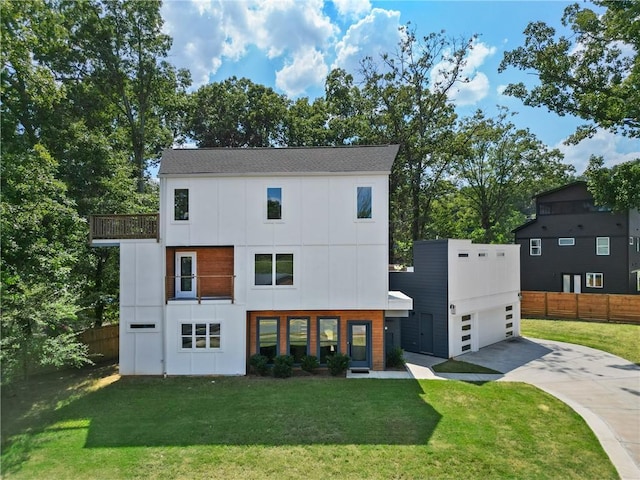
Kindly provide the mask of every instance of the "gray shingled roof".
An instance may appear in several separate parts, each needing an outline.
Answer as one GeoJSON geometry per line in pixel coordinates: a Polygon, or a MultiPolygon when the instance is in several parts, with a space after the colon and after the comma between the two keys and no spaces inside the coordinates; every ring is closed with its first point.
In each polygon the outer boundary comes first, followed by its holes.
{"type": "Polygon", "coordinates": [[[292,148],[233,148],[191,149],[168,149],[163,152],[159,175],[189,175],[193,174],[246,175],[316,173],[353,173],[357,172],[378,173],[389,173],[399,148],[398,144],[381,146],[310,147],[292,148]]]}

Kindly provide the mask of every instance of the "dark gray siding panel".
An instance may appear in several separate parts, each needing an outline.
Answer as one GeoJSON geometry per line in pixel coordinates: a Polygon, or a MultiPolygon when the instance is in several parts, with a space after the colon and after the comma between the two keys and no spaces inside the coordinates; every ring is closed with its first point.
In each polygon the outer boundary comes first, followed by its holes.
{"type": "Polygon", "coordinates": [[[449,357],[448,346],[448,259],[447,255],[448,245],[448,240],[434,240],[414,242],[414,272],[390,272],[390,289],[401,291],[413,298],[414,308],[409,317],[402,320],[401,327],[401,343],[404,350],[411,351],[419,351],[419,323],[420,313],[432,314],[433,318],[433,345],[434,355],[445,358],[449,357]]]}
{"type": "Polygon", "coordinates": [[[629,243],[629,293],[636,294],[640,294],[638,287],[638,276],[640,276],[640,212],[637,210],[630,210],[629,215],[629,232],[628,236],[633,239],[633,244],[629,243]]]}
{"type": "Polygon", "coordinates": [[[546,291],[562,291],[562,274],[581,275],[581,292],[586,293],[629,293],[629,268],[627,260],[629,247],[629,235],[627,235],[627,215],[603,212],[577,215],[550,215],[540,216],[537,221],[516,232],[516,243],[521,244],[521,290],[546,291]],[[610,237],[610,256],[596,256],[595,238],[600,236],[610,237]],[[587,288],[585,282],[586,272],[602,273],[604,278],[604,288],[587,288]],[[542,242],[542,256],[531,256],[529,240],[533,238],[540,238],[542,242]],[[575,246],[558,246],[558,238],[570,237],[575,239],[575,246]]]}

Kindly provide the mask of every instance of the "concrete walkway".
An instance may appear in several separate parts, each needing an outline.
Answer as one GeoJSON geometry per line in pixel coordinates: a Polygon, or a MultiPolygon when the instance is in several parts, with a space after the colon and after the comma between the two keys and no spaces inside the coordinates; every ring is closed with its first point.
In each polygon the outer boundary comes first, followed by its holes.
{"type": "Polygon", "coordinates": [[[374,372],[361,376],[383,378],[450,379],[469,381],[508,381],[529,383],[560,399],[581,415],[596,435],[623,480],[640,480],[640,367],[614,355],[587,347],[555,341],[526,338],[516,338],[486,347],[460,356],[455,359],[484,366],[504,373],[500,375],[459,374],[435,374],[430,367],[446,360],[429,356],[405,352],[407,372],[374,372]]]}

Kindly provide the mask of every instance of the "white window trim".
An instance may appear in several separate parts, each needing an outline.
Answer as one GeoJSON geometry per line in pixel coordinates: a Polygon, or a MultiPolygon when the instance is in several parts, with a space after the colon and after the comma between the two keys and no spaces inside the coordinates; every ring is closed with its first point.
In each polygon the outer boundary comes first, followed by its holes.
{"type": "Polygon", "coordinates": [[[596,248],[596,255],[599,256],[609,256],[610,254],[610,237],[596,237],[596,242],[595,240],[596,248]],[[599,240],[606,240],[606,253],[600,253],[600,249],[605,247],[603,245],[599,245],[599,240]]]}
{"type": "Polygon", "coordinates": [[[575,244],[575,238],[573,237],[560,237],[562,238],[558,238],[558,245],[561,246],[574,246],[575,244]]]}
{"type": "Polygon", "coordinates": [[[178,349],[180,352],[199,353],[203,353],[222,352],[224,344],[223,341],[223,332],[224,330],[222,321],[215,319],[217,320],[182,320],[177,322],[178,332],[178,349]],[[182,325],[187,324],[192,325],[192,332],[191,336],[195,339],[195,328],[196,324],[206,324],[207,328],[206,343],[204,348],[196,348],[193,346],[190,348],[186,348],[182,346],[182,325]],[[218,324],[220,328],[220,334],[216,336],[220,339],[220,347],[209,347],[209,339],[211,336],[209,332],[209,324],[218,324]]]}
{"type": "Polygon", "coordinates": [[[531,238],[530,241],[530,256],[541,256],[542,254],[542,245],[541,238],[531,238]],[[538,248],[538,253],[534,253],[534,248],[538,248]],[[534,246],[534,242],[538,242],[538,246],[534,246]]]}
{"type": "Polygon", "coordinates": [[[263,219],[264,223],[270,224],[277,223],[285,223],[285,189],[282,185],[276,184],[270,184],[264,187],[263,213],[263,219]],[[268,219],[268,188],[279,188],[281,192],[281,219],[268,219]]]}
{"type": "Polygon", "coordinates": [[[194,251],[177,251],[175,254],[175,268],[174,272],[175,278],[175,288],[174,290],[175,298],[190,298],[194,299],[197,298],[197,253],[194,251]],[[193,278],[192,283],[192,292],[182,292],[179,273],[180,273],[180,259],[183,257],[188,257],[192,257],[192,274],[193,278]]]}
{"type": "Polygon", "coordinates": [[[375,221],[374,194],[374,186],[370,184],[360,184],[355,186],[354,205],[354,221],[360,223],[369,223],[375,221]],[[358,218],[358,188],[371,188],[371,218],[358,218]]]}
{"type": "Polygon", "coordinates": [[[604,280],[603,273],[595,272],[587,272],[585,278],[585,284],[586,288],[597,288],[599,289],[604,287],[604,280]],[[600,277],[600,286],[596,285],[597,282],[595,281],[598,276],[600,277]]]}

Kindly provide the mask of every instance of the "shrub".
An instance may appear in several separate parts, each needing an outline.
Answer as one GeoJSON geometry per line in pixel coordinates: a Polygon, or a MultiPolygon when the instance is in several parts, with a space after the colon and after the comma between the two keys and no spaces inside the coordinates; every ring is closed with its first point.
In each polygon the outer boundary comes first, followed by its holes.
{"type": "Polygon", "coordinates": [[[301,368],[305,371],[313,374],[319,366],[319,362],[317,357],[312,355],[313,356],[306,356],[302,357],[301,362],[301,368]]]}
{"type": "Polygon", "coordinates": [[[278,378],[286,378],[291,377],[293,370],[294,358],[290,355],[279,355],[274,358],[273,375],[278,378]]]}
{"type": "Polygon", "coordinates": [[[399,347],[395,347],[387,354],[386,359],[386,367],[391,368],[396,368],[404,366],[405,362],[403,355],[403,350],[399,347]]]}
{"type": "Polygon", "coordinates": [[[255,354],[250,357],[250,365],[254,372],[262,376],[266,376],[269,371],[268,363],[268,359],[266,356],[259,354],[255,354]]]}
{"type": "Polygon", "coordinates": [[[337,376],[343,374],[347,370],[350,360],[349,356],[342,354],[337,353],[337,354],[327,357],[327,366],[329,371],[333,376],[337,376]]]}

